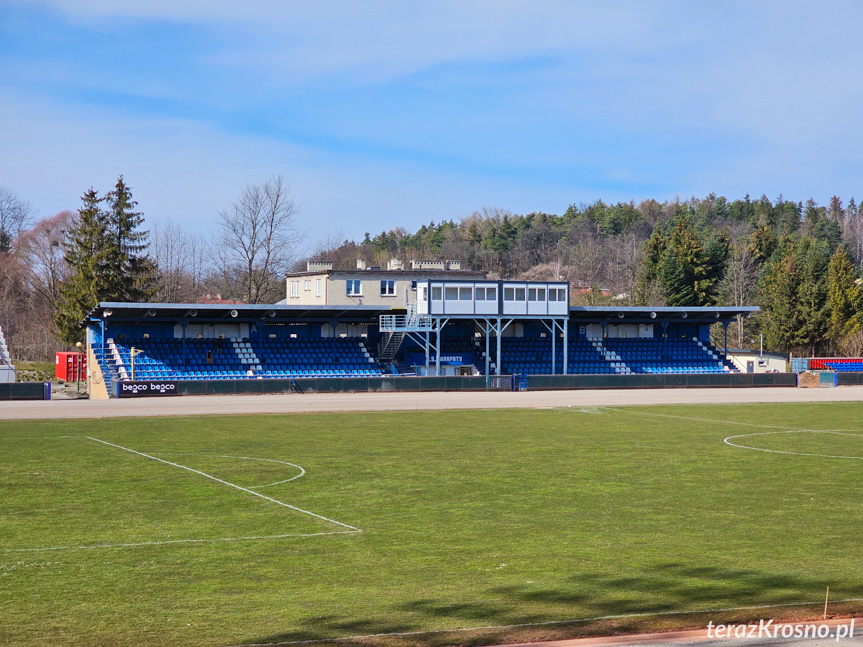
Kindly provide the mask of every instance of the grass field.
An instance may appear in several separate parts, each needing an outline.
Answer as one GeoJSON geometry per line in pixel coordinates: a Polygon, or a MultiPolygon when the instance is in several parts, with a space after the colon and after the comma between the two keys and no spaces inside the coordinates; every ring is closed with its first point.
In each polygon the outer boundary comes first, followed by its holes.
{"type": "MultiPolygon", "coordinates": [[[[675,615],[680,612],[818,601],[829,584],[833,600],[863,598],[860,545],[863,528],[863,404],[805,405],[773,405],[660,407],[633,409],[326,414],[0,423],[0,645],[227,645],[318,640],[357,635],[409,633],[365,639],[373,644],[461,644],[560,636],[601,629],[692,625],[716,616],[675,615]],[[560,621],[634,614],[647,616],[565,624],[560,621]],[[492,627],[452,634],[443,630],[492,627]]],[[[785,612],[743,611],[737,614],[773,618],[785,612]]]]}

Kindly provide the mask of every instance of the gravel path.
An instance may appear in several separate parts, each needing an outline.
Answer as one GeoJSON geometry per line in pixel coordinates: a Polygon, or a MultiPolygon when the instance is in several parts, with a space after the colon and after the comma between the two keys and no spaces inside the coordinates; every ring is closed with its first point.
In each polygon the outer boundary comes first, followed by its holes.
{"type": "Polygon", "coordinates": [[[195,396],[112,400],[42,401],[0,402],[0,419],[47,419],[239,414],[350,411],[388,411],[456,409],[539,408],[668,404],[765,403],[863,401],[863,386],[815,389],[779,388],[718,388],[629,390],[502,392],[351,393],[232,396],[195,396]]]}

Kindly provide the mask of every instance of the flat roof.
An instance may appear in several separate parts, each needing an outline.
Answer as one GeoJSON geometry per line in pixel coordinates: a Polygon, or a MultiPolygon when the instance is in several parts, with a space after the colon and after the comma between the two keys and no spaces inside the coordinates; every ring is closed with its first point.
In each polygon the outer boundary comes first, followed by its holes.
{"type": "Polygon", "coordinates": [[[667,320],[683,320],[699,323],[708,323],[732,319],[739,315],[747,317],[760,311],[759,307],[753,306],[729,307],[725,306],[705,307],[685,307],[599,306],[570,306],[570,320],[577,321],[594,322],[598,319],[606,320],[610,323],[632,323],[636,322],[645,323],[667,320]]]}
{"type": "MultiPolygon", "coordinates": [[[[334,319],[351,320],[352,315],[357,317],[356,321],[375,321],[379,315],[405,311],[405,306],[352,305],[242,304],[146,303],[102,302],[90,311],[80,325],[85,325],[88,321],[135,320],[139,323],[151,321],[205,320],[210,322],[218,320],[231,321],[261,321],[277,323],[292,321],[324,321],[334,319]]],[[[758,306],[730,307],[634,307],[600,306],[570,306],[569,319],[576,322],[593,323],[604,321],[611,323],[653,323],[672,320],[696,323],[713,323],[732,319],[738,315],[749,316],[759,311],[758,306]]],[[[510,315],[503,318],[514,318],[510,315]]]]}
{"type": "Polygon", "coordinates": [[[433,276],[476,277],[485,277],[487,273],[483,271],[473,270],[424,269],[417,269],[389,270],[385,268],[368,268],[364,269],[323,269],[289,273],[284,276],[287,278],[298,278],[326,274],[334,275],[377,274],[382,274],[398,276],[417,276],[421,278],[426,278],[433,276]]]}
{"type": "Polygon", "coordinates": [[[102,302],[89,312],[82,323],[89,321],[119,319],[126,321],[135,319],[142,322],[186,319],[192,321],[196,319],[211,321],[221,319],[227,322],[257,320],[277,322],[305,320],[349,319],[351,315],[359,315],[363,320],[376,319],[378,315],[391,313],[395,310],[404,311],[404,307],[395,308],[372,305],[329,306],[323,305],[243,304],[148,303],[102,302]],[[232,316],[231,312],[237,312],[236,317],[232,316]]]}

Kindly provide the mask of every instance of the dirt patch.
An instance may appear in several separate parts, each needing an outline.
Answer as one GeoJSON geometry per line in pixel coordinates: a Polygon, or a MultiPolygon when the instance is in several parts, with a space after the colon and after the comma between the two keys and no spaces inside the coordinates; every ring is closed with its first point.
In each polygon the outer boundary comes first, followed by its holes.
{"type": "Polygon", "coordinates": [[[810,371],[799,373],[798,380],[798,388],[820,388],[820,375],[818,372],[810,371]]]}

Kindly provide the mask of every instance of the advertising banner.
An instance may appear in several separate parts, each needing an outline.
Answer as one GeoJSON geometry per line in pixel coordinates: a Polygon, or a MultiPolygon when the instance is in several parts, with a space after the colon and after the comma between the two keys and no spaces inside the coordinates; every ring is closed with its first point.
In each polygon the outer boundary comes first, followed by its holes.
{"type": "Polygon", "coordinates": [[[178,391],[177,386],[177,382],[173,381],[119,381],[117,384],[117,395],[121,398],[139,397],[170,396],[177,395],[178,391]]]}

